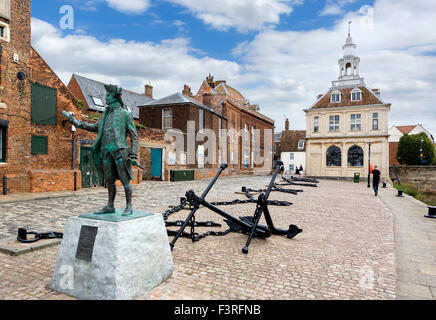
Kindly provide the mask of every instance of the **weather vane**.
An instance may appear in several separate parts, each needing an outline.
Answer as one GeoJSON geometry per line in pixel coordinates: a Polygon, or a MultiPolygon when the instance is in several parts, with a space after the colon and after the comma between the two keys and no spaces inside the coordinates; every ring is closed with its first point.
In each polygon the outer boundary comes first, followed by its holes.
{"type": "Polygon", "coordinates": [[[347,34],[351,35],[351,27],[352,21],[351,20],[348,22],[349,26],[349,33],[347,34]]]}

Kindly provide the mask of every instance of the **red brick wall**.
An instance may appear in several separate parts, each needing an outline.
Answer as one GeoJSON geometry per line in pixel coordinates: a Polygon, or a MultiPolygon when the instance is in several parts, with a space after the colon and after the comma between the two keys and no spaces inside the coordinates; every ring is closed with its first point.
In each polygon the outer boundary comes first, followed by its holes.
{"type": "Polygon", "coordinates": [[[30,186],[30,192],[35,193],[43,192],[64,191],[69,191],[74,190],[74,172],[76,172],[77,176],[77,190],[81,189],[81,174],[80,170],[74,170],[76,171],[68,170],[31,170],[29,174],[30,186]]]}

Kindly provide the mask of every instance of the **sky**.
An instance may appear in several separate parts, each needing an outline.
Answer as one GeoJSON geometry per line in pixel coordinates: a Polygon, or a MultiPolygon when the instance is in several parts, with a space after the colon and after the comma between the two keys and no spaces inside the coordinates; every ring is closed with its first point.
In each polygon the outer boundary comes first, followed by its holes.
{"type": "Polygon", "coordinates": [[[209,72],[217,80],[223,80],[239,91],[253,104],[258,104],[262,113],[276,120],[276,130],[283,130],[285,118],[289,118],[291,129],[304,130],[306,125],[304,111],[314,103],[318,94],[326,92],[339,74],[338,60],[343,56],[342,48],[348,32],[348,22],[352,21],[351,34],[357,46],[357,54],[361,59],[360,74],[370,88],[380,88],[383,101],[392,104],[389,125],[404,125],[421,124],[432,133],[436,135],[436,1],[432,0],[164,0],[32,0],[32,44],[66,85],[73,73],[142,93],[146,83],[154,86],[154,97],[158,99],[183,90],[184,83],[189,85],[195,94],[209,72]]]}

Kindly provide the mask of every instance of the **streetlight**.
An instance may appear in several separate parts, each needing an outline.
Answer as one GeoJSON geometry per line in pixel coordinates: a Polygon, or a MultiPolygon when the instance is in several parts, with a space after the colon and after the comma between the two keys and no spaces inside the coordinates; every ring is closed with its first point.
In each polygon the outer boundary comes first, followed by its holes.
{"type": "Polygon", "coordinates": [[[371,146],[373,142],[374,141],[369,141],[368,143],[369,147],[368,160],[368,188],[372,187],[371,186],[370,183],[371,167],[371,162],[370,158],[371,154],[371,146]]]}
{"type": "Polygon", "coordinates": [[[420,143],[421,141],[420,154],[421,165],[423,165],[423,143],[424,141],[421,137],[420,143]]]}

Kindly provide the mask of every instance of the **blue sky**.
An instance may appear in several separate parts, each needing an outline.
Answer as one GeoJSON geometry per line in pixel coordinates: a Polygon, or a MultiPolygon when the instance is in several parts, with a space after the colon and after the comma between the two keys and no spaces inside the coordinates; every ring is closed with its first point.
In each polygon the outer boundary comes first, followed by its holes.
{"type": "Polygon", "coordinates": [[[326,91],[338,75],[338,59],[342,57],[342,48],[348,31],[347,21],[352,20],[352,37],[357,46],[357,54],[361,59],[361,75],[370,87],[381,89],[383,99],[393,105],[390,117],[390,125],[422,124],[429,130],[436,134],[436,110],[433,105],[436,61],[436,36],[434,15],[436,3],[431,0],[279,0],[70,0],[32,0],[32,44],[66,84],[74,72],[101,81],[115,83],[138,92],[142,91],[145,83],[153,84],[156,99],[182,90],[184,84],[190,85],[195,92],[210,72],[218,80],[225,79],[253,103],[259,104],[262,112],[276,121],[277,130],[284,128],[284,117],[290,118],[292,129],[305,129],[305,109],[313,104],[317,95],[326,91]],[[61,30],[59,23],[62,16],[59,12],[62,5],[71,5],[74,10],[74,30],[61,30]]]}
{"type": "MultiPolygon", "coordinates": [[[[57,26],[61,15],[58,10],[64,5],[71,5],[75,10],[75,30],[65,32],[65,34],[77,32],[77,29],[82,30],[102,41],[107,41],[113,38],[121,38],[126,40],[159,42],[160,40],[181,37],[189,37],[193,47],[200,51],[192,53],[199,55],[207,55],[211,57],[222,59],[234,59],[232,51],[240,42],[253,40],[259,30],[247,30],[240,33],[235,27],[227,30],[218,30],[213,28],[194,16],[183,6],[163,1],[155,1],[148,11],[136,14],[121,12],[109,6],[102,0],[87,6],[88,0],[67,1],[59,0],[33,0],[32,16],[57,26]]],[[[320,15],[328,2],[324,0],[307,0],[303,3],[295,5],[291,14],[284,14],[280,16],[280,22],[273,25],[276,30],[292,30],[299,31],[320,28],[331,29],[337,17],[336,15],[320,15]]],[[[363,0],[344,4],[343,10],[356,10],[364,5],[371,5],[373,0],[363,0]]]]}

